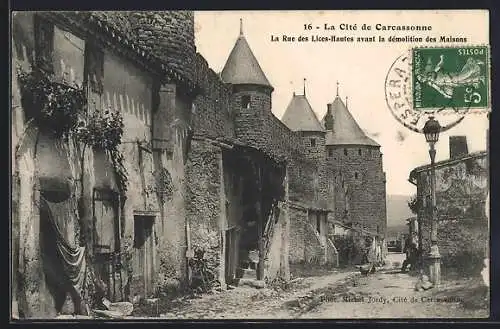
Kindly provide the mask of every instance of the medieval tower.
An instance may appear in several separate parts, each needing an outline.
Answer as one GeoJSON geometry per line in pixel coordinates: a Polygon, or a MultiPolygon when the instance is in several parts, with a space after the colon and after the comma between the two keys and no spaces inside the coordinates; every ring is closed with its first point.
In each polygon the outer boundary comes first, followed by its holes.
{"type": "Polygon", "coordinates": [[[294,92],[291,100],[282,119],[282,121],[286,126],[299,135],[304,152],[305,157],[315,162],[318,166],[318,175],[312,178],[313,190],[318,194],[313,196],[313,200],[318,201],[321,197],[318,192],[325,191],[320,188],[322,181],[329,178],[324,176],[325,162],[325,132],[311,106],[306,96],[305,78],[304,85],[303,94],[299,95],[294,92]]]}
{"type": "Polygon", "coordinates": [[[337,87],[337,94],[333,102],[327,105],[327,111],[322,121],[326,132],[325,142],[327,163],[334,169],[335,191],[335,218],[347,224],[351,224],[355,227],[363,228],[375,233],[385,236],[387,223],[386,208],[386,178],[383,169],[382,155],[379,144],[367,136],[360,127],[346,106],[339,96],[337,87]]]}
{"type": "Polygon", "coordinates": [[[306,97],[305,87],[303,95],[294,94],[286,110],[282,120],[291,130],[299,133],[306,151],[305,156],[320,162],[334,173],[332,178],[320,174],[326,170],[320,171],[319,179],[327,181],[333,180],[333,187],[327,191],[333,194],[334,205],[328,205],[333,211],[334,219],[357,228],[362,228],[374,233],[385,235],[386,229],[386,199],[385,176],[379,144],[367,136],[359,126],[345,104],[337,94],[333,102],[327,105],[327,112],[320,123],[306,97]]]}

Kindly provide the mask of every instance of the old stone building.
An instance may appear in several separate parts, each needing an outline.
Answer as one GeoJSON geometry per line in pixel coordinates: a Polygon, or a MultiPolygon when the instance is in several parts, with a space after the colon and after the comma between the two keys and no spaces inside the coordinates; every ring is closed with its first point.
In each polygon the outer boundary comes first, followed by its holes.
{"type": "Polygon", "coordinates": [[[22,317],[49,317],[61,312],[85,313],[94,298],[105,296],[113,301],[132,300],[136,296],[147,297],[188,287],[197,278],[196,261],[206,260],[215,280],[222,288],[241,279],[270,280],[290,277],[289,263],[297,262],[337,263],[337,251],[329,237],[332,220],[361,223],[366,228],[385,230],[385,182],[379,145],[365,136],[338,96],[330,106],[324,126],[320,124],[304,95],[294,96],[282,123],[271,111],[273,87],[261,68],[244,35],[242,27],[221,74],[215,73],[196,49],[194,42],[194,13],[186,11],[166,12],[17,12],[12,18],[12,107],[13,189],[12,193],[13,295],[22,317]],[[293,126],[293,117],[304,114],[306,119],[293,126]]]}
{"type": "Polygon", "coordinates": [[[16,248],[13,267],[20,314],[25,317],[47,317],[63,311],[82,313],[85,304],[99,292],[114,301],[127,299],[137,295],[149,296],[154,294],[159,272],[166,273],[165,264],[172,284],[179,286],[185,278],[185,166],[191,109],[197,90],[194,73],[193,12],[174,12],[149,18],[167,20],[165,24],[172,32],[185,31],[184,39],[168,52],[150,50],[140,42],[144,32],[135,28],[139,25],[147,28],[140,14],[133,16],[103,13],[49,12],[40,13],[18,12],[13,15],[13,69],[14,75],[13,94],[19,103],[12,107],[13,129],[13,242],[16,248]],[[55,134],[67,122],[70,129],[65,131],[69,138],[55,134]],[[119,145],[110,147],[113,140],[119,145]]]}
{"type": "MultiPolygon", "coordinates": [[[[486,206],[486,202],[489,192],[489,174],[488,151],[469,153],[465,136],[450,136],[449,142],[450,150],[450,158],[435,163],[436,183],[436,200],[438,228],[437,242],[441,256],[443,274],[453,271],[462,273],[466,275],[479,275],[483,267],[483,259],[489,257],[489,231],[488,222],[489,210],[486,206]]],[[[416,203],[418,211],[416,222],[419,242],[424,256],[430,252],[431,222],[430,218],[431,196],[431,169],[430,165],[424,165],[411,170],[409,179],[417,188],[416,203]]]]}

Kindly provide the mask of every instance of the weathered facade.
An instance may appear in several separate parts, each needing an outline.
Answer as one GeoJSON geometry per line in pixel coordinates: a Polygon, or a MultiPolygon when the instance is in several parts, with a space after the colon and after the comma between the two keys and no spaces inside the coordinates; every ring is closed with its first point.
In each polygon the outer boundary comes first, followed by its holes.
{"type": "MultiPolygon", "coordinates": [[[[194,19],[192,11],[166,12],[22,12],[13,14],[12,128],[13,205],[12,210],[14,298],[22,317],[48,317],[60,312],[83,313],[96,296],[105,296],[113,301],[133,300],[135,296],[147,297],[189,286],[196,274],[191,263],[199,251],[204,253],[215,279],[223,287],[236,283],[241,276],[259,280],[289,277],[289,262],[338,263],[338,253],[329,237],[331,219],[358,222],[365,226],[385,230],[385,180],[378,143],[355,143],[348,148],[364,149],[359,158],[342,161],[333,155],[340,146],[330,140],[337,130],[322,127],[313,112],[312,129],[291,129],[271,113],[272,86],[259,65],[241,31],[222,73],[217,75],[194,47],[194,19]],[[30,102],[15,67],[27,72],[38,69],[53,77],[56,90],[79,90],[86,96],[78,117],[81,125],[64,138],[55,136],[34,118],[30,102]],[[107,111],[118,115],[124,124],[117,152],[76,139],[80,128],[86,127],[92,116],[107,111]],[[352,168],[364,176],[349,177],[349,184],[339,179],[352,168]],[[363,192],[369,188],[377,192],[374,200],[363,192]],[[371,209],[378,209],[372,219],[371,209]]],[[[293,106],[300,109],[307,101],[304,96],[293,106]]]]}
{"type": "MultiPolygon", "coordinates": [[[[155,293],[155,285],[160,278],[157,273],[167,273],[174,284],[180,285],[185,276],[184,222],[185,202],[185,164],[189,117],[195,94],[194,79],[167,66],[169,58],[175,61],[175,56],[186,56],[186,48],[194,49],[194,38],[185,40],[192,46],[172,51],[164,61],[156,60],[137,45],[135,36],[112,25],[121,16],[91,13],[35,13],[24,12],[13,15],[13,70],[20,65],[25,71],[42,66],[47,74],[52,74],[61,85],[84,89],[87,102],[85,111],[90,115],[97,111],[119,112],[123,121],[123,134],[119,148],[123,158],[122,164],[126,173],[125,187],[119,186],[114,165],[116,160],[103,150],[54,137],[30,120],[26,97],[20,96],[19,106],[12,109],[16,127],[14,143],[14,208],[13,225],[19,227],[19,254],[14,263],[14,270],[19,279],[21,312],[24,317],[50,316],[69,307],[80,314],[82,301],[90,297],[91,272],[99,278],[104,295],[115,301],[131,298],[135,295],[149,296],[155,293]],[[61,245],[79,256],[74,263],[61,259],[64,255],[61,245]],[[158,176],[164,177],[160,192],[158,176]],[[70,271],[80,271],[78,275],[65,275],[70,271]],[[73,302],[65,297],[69,291],[73,302]],[[60,266],[70,268],[58,272],[60,266]]],[[[178,27],[193,24],[193,13],[176,13],[178,27]]],[[[19,93],[15,84],[13,94],[19,93]]]]}
{"type": "MultiPolygon", "coordinates": [[[[454,270],[464,271],[468,274],[479,274],[483,265],[483,259],[488,257],[489,234],[488,225],[488,213],[485,204],[489,191],[489,174],[488,155],[487,151],[472,153],[467,153],[466,137],[458,136],[460,138],[450,137],[450,159],[435,163],[436,181],[436,197],[438,228],[438,244],[443,266],[443,272],[454,270]]],[[[431,171],[430,164],[413,169],[410,174],[410,181],[417,186],[417,202],[418,208],[417,227],[420,243],[424,257],[430,251],[430,240],[431,228],[430,215],[431,193],[430,187],[431,171]]]]}

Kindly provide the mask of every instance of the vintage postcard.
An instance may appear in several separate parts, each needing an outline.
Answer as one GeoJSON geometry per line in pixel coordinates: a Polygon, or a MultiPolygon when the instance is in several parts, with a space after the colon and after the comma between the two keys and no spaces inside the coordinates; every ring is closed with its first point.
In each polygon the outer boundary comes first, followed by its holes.
{"type": "Polygon", "coordinates": [[[176,319],[323,319],[486,318],[490,316],[489,265],[489,113],[492,107],[488,10],[342,10],[330,11],[75,11],[11,12],[11,161],[12,165],[11,262],[11,319],[171,320],[176,319]]]}

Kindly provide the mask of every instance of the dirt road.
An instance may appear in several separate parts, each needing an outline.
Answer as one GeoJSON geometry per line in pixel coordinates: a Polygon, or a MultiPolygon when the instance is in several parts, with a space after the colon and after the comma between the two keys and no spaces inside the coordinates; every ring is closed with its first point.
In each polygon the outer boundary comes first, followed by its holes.
{"type": "Polygon", "coordinates": [[[386,270],[367,277],[356,277],[345,287],[336,291],[330,291],[326,288],[322,298],[324,302],[314,309],[300,314],[298,318],[353,318],[357,319],[368,318],[486,318],[490,315],[486,300],[475,301],[471,299],[478,299],[487,292],[479,285],[474,286],[467,280],[443,284],[438,291],[434,290],[419,292],[414,289],[417,278],[412,277],[397,270],[386,270]]]}
{"type": "Polygon", "coordinates": [[[148,317],[159,317],[165,319],[298,319],[302,318],[341,319],[382,318],[481,318],[488,317],[488,309],[487,290],[475,281],[466,280],[445,282],[440,289],[418,292],[413,289],[417,279],[394,268],[389,267],[369,276],[363,276],[357,271],[332,271],[321,276],[308,277],[298,281],[287,290],[265,288],[261,289],[242,287],[214,294],[204,295],[196,299],[183,299],[167,309],[152,308],[148,317]]]}

